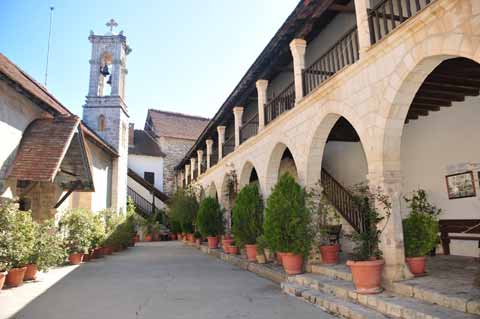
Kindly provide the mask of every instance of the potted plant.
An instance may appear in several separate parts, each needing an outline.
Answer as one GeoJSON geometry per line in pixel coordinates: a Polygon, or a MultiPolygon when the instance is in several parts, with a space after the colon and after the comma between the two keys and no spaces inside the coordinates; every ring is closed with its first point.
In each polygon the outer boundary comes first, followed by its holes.
{"type": "Polygon", "coordinates": [[[262,234],[263,228],[263,201],[258,189],[257,184],[251,184],[242,188],[236,197],[235,203],[232,212],[232,232],[239,247],[245,247],[247,257],[249,261],[256,261],[257,252],[256,251],[256,242],[258,237],[262,234]]]}
{"type": "Polygon", "coordinates": [[[174,195],[169,205],[170,211],[170,216],[172,220],[176,220],[180,225],[181,229],[184,234],[183,239],[187,241],[193,242],[194,223],[196,219],[196,215],[199,207],[193,188],[179,189],[174,195]]]}
{"type": "Polygon", "coordinates": [[[381,283],[381,275],[384,264],[382,257],[382,253],[379,247],[380,240],[380,236],[388,222],[391,210],[391,203],[388,197],[383,193],[381,189],[370,190],[368,186],[364,185],[357,185],[353,191],[355,202],[365,218],[366,230],[353,236],[356,246],[353,253],[353,259],[346,261],[351,270],[354,284],[358,293],[363,294],[370,294],[382,292],[381,283]],[[383,229],[378,225],[384,220],[383,229]]]}
{"type": "Polygon", "coordinates": [[[194,240],[195,238],[195,243],[198,249],[199,247],[200,249],[202,235],[201,234],[199,231],[197,231],[193,234],[194,240]]]}
{"type": "Polygon", "coordinates": [[[307,200],[308,205],[312,218],[312,225],[314,229],[314,242],[318,245],[322,259],[322,263],[327,264],[334,264],[338,263],[339,245],[336,241],[337,239],[337,233],[341,231],[340,217],[335,208],[330,203],[323,192],[318,190],[322,189],[318,187],[321,183],[317,183],[317,187],[312,188],[308,193],[307,200]]]}
{"type": "Polygon", "coordinates": [[[59,225],[60,231],[63,235],[64,244],[67,249],[68,257],[70,264],[77,265],[82,262],[84,254],[88,253],[91,244],[93,216],[91,212],[83,209],[72,209],[64,214],[60,220],[59,225]]]}
{"type": "Polygon", "coordinates": [[[66,255],[62,240],[56,230],[54,220],[47,220],[39,224],[35,223],[34,228],[34,244],[28,258],[28,263],[24,278],[24,281],[36,279],[37,271],[47,272],[52,267],[60,265],[64,263],[66,255]]]}
{"type": "Polygon", "coordinates": [[[3,257],[2,258],[8,265],[8,273],[5,279],[6,284],[10,287],[16,287],[22,284],[30,257],[35,241],[35,224],[32,219],[30,212],[18,210],[17,206],[12,203],[8,203],[1,208],[1,215],[5,214],[2,219],[6,224],[1,227],[5,227],[1,232],[6,232],[7,238],[4,244],[6,249],[1,253],[3,257]]]}
{"type": "Polygon", "coordinates": [[[265,212],[264,233],[268,246],[272,248],[276,251],[285,254],[281,257],[281,261],[287,274],[291,275],[301,273],[303,268],[303,259],[309,254],[312,237],[312,232],[310,226],[310,214],[306,204],[306,192],[295,180],[292,176],[285,174],[280,177],[267,201],[265,212]]]}
{"type": "Polygon", "coordinates": [[[196,223],[199,231],[203,237],[207,237],[208,243],[208,247],[212,249],[217,248],[218,244],[218,238],[217,236],[223,233],[224,225],[223,216],[223,212],[218,202],[214,198],[208,197],[201,202],[197,217],[197,221],[196,223]]]}
{"type": "Polygon", "coordinates": [[[406,261],[412,274],[416,276],[420,276],[425,274],[425,255],[435,248],[438,243],[438,234],[439,230],[438,217],[441,211],[431,204],[428,200],[426,190],[420,189],[414,192],[410,198],[404,198],[408,205],[410,212],[407,218],[403,220],[404,243],[405,247],[406,261]]]}
{"type": "Polygon", "coordinates": [[[238,255],[239,251],[239,249],[237,245],[236,246],[235,242],[233,242],[227,246],[228,255],[229,254],[234,255],[238,255]]]}

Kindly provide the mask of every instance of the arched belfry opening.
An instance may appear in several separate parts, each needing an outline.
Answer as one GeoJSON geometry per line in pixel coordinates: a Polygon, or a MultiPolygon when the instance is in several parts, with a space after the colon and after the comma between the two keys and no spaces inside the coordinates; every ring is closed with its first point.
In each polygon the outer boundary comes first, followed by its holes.
{"type": "Polygon", "coordinates": [[[113,57],[110,52],[105,52],[101,55],[100,62],[100,69],[98,77],[98,89],[97,96],[107,96],[111,95],[112,91],[112,78],[113,66],[112,61],[113,57]]]}

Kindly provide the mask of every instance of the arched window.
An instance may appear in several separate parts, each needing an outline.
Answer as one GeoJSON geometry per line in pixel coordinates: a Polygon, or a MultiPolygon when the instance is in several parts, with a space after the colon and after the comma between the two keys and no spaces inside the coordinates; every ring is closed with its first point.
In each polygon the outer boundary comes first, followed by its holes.
{"type": "Polygon", "coordinates": [[[102,132],[105,131],[106,126],[105,123],[105,116],[103,114],[98,117],[98,131],[102,132]]]}

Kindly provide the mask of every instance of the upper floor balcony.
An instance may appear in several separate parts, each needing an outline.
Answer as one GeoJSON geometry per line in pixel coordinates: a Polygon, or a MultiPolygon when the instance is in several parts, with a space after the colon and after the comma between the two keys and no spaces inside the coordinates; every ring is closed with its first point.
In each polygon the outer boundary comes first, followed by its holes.
{"type": "Polygon", "coordinates": [[[238,147],[272,124],[286,112],[294,112],[297,104],[313,93],[330,79],[366,55],[371,47],[382,45],[382,41],[407,21],[414,18],[417,14],[436,0],[324,0],[308,1],[302,0],[298,5],[248,71],[217,113],[195,144],[177,168],[183,170],[186,164],[190,164],[189,158],[195,157],[197,150],[204,149],[207,159],[202,167],[194,169],[194,179],[219,162],[224,157],[235,152],[238,147]]]}

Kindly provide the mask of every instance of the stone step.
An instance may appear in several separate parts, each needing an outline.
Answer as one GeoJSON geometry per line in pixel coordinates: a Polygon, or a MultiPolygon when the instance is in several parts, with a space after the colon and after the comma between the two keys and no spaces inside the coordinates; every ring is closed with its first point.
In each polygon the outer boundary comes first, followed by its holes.
{"type": "Polygon", "coordinates": [[[350,270],[343,261],[339,263],[334,265],[313,264],[309,265],[308,271],[314,274],[324,275],[324,276],[335,279],[340,279],[348,281],[352,281],[352,275],[350,270]]]}
{"type": "Polygon", "coordinates": [[[337,298],[329,294],[321,292],[320,291],[297,284],[289,282],[282,283],[282,288],[284,292],[301,300],[316,306],[324,311],[349,319],[387,319],[387,317],[380,313],[358,304],[347,300],[337,298]]]}
{"type": "Polygon", "coordinates": [[[307,290],[312,289],[342,300],[358,304],[379,312],[389,317],[407,319],[448,319],[452,318],[459,319],[480,319],[480,316],[448,308],[438,305],[434,305],[430,303],[410,297],[399,294],[386,291],[379,294],[369,295],[358,294],[355,290],[353,283],[347,280],[335,279],[326,276],[315,274],[302,274],[304,275],[292,276],[287,279],[288,283],[297,285],[307,290]]]}

